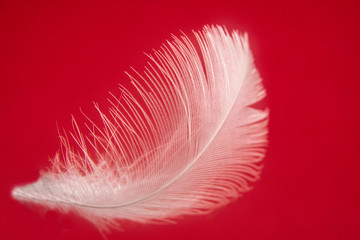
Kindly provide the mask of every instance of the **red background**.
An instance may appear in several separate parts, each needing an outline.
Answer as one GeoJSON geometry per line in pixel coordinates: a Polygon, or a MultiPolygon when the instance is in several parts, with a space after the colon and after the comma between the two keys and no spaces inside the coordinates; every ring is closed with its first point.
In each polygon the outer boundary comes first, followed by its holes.
{"type": "Polygon", "coordinates": [[[27,206],[11,199],[10,192],[15,185],[35,181],[40,170],[49,165],[48,158],[58,150],[56,123],[67,129],[71,128],[71,114],[80,117],[80,107],[87,113],[92,111],[92,100],[105,105],[108,91],[115,92],[119,82],[126,85],[127,78],[123,72],[130,70],[130,66],[141,71],[147,60],[142,52],[150,53],[174,33],[178,34],[180,29],[188,34],[191,29],[200,30],[203,24],[221,24],[248,32],[256,63],[268,92],[268,102],[270,110],[270,142],[261,180],[255,184],[255,188],[240,199],[214,214],[199,218],[187,218],[176,225],[160,226],[144,226],[134,225],[124,232],[112,232],[108,239],[318,239],[360,239],[359,146],[359,42],[360,38],[359,9],[355,2],[343,1],[198,1],[169,2],[101,1],[94,3],[87,1],[0,1],[0,56],[1,106],[0,130],[1,146],[0,189],[0,239],[102,239],[97,230],[87,222],[75,216],[64,215],[27,206]]]}

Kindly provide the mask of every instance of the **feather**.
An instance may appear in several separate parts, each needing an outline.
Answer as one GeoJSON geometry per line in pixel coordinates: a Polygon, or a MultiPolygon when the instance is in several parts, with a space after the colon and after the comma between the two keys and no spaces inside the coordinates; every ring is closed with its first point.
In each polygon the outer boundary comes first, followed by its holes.
{"type": "Polygon", "coordinates": [[[202,31],[194,32],[194,42],[184,35],[167,42],[159,50],[148,56],[150,60],[142,75],[134,70],[135,77],[129,74],[134,93],[121,86],[121,97],[109,99],[111,106],[105,115],[95,103],[102,124],[96,124],[88,118],[85,135],[73,118],[73,130],[69,138],[67,133],[60,135],[61,143],[61,151],[56,154],[48,171],[42,172],[39,179],[34,183],[14,188],[11,195],[16,199],[37,204],[65,212],[72,211],[88,220],[101,230],[107,230],[113,227],[118,227],[119,220],[129,220],[142,223],[162,223],[173,222],[183,216],[207,214],[229,203],[251,188],[251,183],[259,178],[267,140],[268,109],[257,109],[252,106],[264,98],[265,92],[258,73],[254,65],[246,34],[242,35],[235,31],[231,32],[220,26],[205,26],[202,31]]]}

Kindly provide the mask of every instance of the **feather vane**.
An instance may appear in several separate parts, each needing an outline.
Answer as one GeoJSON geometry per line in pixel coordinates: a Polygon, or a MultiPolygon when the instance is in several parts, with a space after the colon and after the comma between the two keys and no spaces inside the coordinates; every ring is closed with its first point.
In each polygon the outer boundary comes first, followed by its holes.
{"type": "Polygon", "coordinates": [[[115,226],[118,220],[130,220],[143,223],[156,223],[171,222],[185,215],[199,215],[206,214],[236,199],[251,188],[251,182],[258,180],[267,140],[267,128],[268,110],[255,109],[251,106],[265,97],[265,92],[258,73],[254,65],[246,34],[241,35],[235,31],[230,33],[225,28],[218,26],[205,26],[202,31],[193,33],[196,39],[194,44],[184,35],[167,42],[161,49],[148,56],[150,60],[142,75],[134,70],[136,78],[128,73],[137,94],[133,94],[125,88],[121,86],[121,98],[112,97],[110,110],[105,114],[95,105],[102,122],[100,127],[90,120],[86,125],[88,132],[84,135],[73,118],[73,126],[74,130],[70,137],[65,133],[60,137],[62,149],[52,160],[52,169],[42,173],[39,179],[34,183],[14,188],[12,195],[19,200],[37,203],[47,207],[64,211],[73,211],[90,221],[98,228],[104,230],[115,226]],[[77,146],[73,147],[69,138],[74,139],[77,146]]]}

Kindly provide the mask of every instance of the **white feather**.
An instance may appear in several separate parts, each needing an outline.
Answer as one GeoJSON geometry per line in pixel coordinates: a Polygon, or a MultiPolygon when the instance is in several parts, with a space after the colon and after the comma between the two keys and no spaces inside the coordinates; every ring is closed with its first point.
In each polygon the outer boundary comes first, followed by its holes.
{"type": "Polygon", "coordinates": [[[136,73],[138,80],[129,75],[137,91],[137,98],[126,89],[121,87],[122,98],[113,100],[107,116],[96,106],[103,123],[102,128],[94,124],[86,125],[89,133],[82,135],[74,119],[74,132],[72,136],[78,146],[72,147],[66,133],[61,137],[62,153],[55,156],[51,170],[42,174],[38,181],[28,185],[17,187],[12,192],[13,197],[22,201],[34,202],[50,208],[75,212],[93,223],[100,229],[105,230],[116,225],[119,220],[130,220],[144,223],[153,222],[171,222],[184,215],[197,215],[206,214],[228,203],[250,189],[249,183],[258,179],[266,144],[268,111],[255,109],[250,106],[262,99],[265,95],[258,72],[255,68],[246,35],[241,36],[236,32],[228,33],[224,28],[217,26],[211,27],[205,26],[202,32],[193,32],[197,40],[195,45],[184,35],[162,46],[160,51],[155,51],[143,75],[136,73]]]}

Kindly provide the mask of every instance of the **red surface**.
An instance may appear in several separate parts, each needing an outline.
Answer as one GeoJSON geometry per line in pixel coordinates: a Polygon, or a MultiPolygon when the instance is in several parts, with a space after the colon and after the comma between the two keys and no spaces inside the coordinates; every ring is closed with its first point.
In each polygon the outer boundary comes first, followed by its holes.
{"type": "Polygon", "coordinates": [[[185,219],[176,225],[162,226],[133,226],[125,232],[112,232],[108,239],[345,239],[360,239],[359,144],[359,81],[359,55],[360,29],[359,8],[355,2],[341,1],[286,1],[282,2],[234,1],[186,1],[146,3],[136,3],[132,1],[119,1],[91,3],[87,1],[76,2],[58,1],[0,1],[0,65],[1,97],[0,140],[1,151],[0,184],[0,239],[102,239],[94,227],[80,218],[26,206],[11,199],[10,190],[16,185],[36,180],[40,169],[48,166],[48,157],[54,155],[58,148],[56,124],[67,129],[71,128],[70,115],[81,116],[79,106],[86,112],[91,112],[93,100],[105,105],[108,90],[116,92],[117,83],[128,81],[124,73],[131,65],[140,71],[147,60],[142,52],[149,53],[181,28],[187,34],[192,29],[198,30],[205,24],[222,24],[248,32],[256,63],[267,87],[270,111],[270,143],[261,180],[255,184],[255,188],[242,198],[218,212],[206,217],[185,219]]]}

